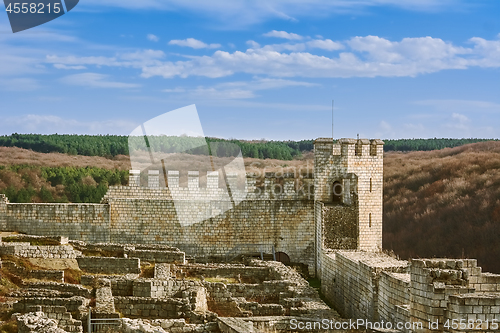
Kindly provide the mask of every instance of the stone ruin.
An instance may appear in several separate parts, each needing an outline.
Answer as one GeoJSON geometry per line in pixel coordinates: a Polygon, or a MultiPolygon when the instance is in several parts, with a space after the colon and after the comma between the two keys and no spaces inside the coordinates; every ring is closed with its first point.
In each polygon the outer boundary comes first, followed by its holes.
{"type": "Polygon", "coordinates": [[[9,242],[0,242],[0,254],[2,258],[2,271],[16,277],[18,288],[3,297],[1,311],[9,313],[17,320],[18,332],[88,332],[90,327],[92,332],[264,332],[287,332],[291,318],[324,318],[339,319],[338,314],[322,301],[317,289],[310,287],[307,281],[294,269],[275,261],[264,261],[253,258],[243,258],[237,263],[199,263],[186,259],[185,254],[176,248],[160,245],[97,243],[93,244],[61,238],[21,235],[13,235],[6,238],[9,242]],[[22,268],[22,262],[33,258],[48,260],[72,260],[78,264],[79,281],[64,282],[68,279],[66,270],[22,268]],[[30,243],[41,244],[45,241],[58,241],[59,245],[31,245],[30,243]]]}

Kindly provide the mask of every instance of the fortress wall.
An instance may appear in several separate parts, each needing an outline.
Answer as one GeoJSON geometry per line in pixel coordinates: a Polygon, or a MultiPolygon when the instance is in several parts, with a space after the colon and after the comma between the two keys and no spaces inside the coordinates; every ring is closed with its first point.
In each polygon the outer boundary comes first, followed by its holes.
{"type": "Polygon", "coordinates": [[[33,235],[48,236],[64,236],[76,240],[82,240],[90,242],[110,242],[109,217],[109,206],[102,204],[59,204],[55,203],[47,204],[28,204],[8,203],[5,208],[5,215],[0,213],[0,215],[5,216],[5,227],[1,230],[8,231],[15,231],[33,235]]]}
{"type": "MultiPolygon", "coordinates": [[[[379,280],[383,271],[404,273],[407,269],[408,262],[397,260],[389,256],[382,253],[378,253],[355,251],[339,250],[332,253],[323,252],[322,283],[322,291],[325,296],[334,306],[343,317],[350,318],[360,318],[374,321],[379,319],[379,280]]],[[[383,297],[389,297],[384,294],[383,297]]]]}
{"type": "Polygon", "coordinates": [[[378,294],[378,312],[380,320],[389,321],[393,323],[402,322],[408,322],[410,318],[409,310],[410,296],[410,274],[406,273],[397,273],[382,271],[380,275],[378,294]]]}
{"type": "Polygon", "coordinates": [[[473,294],[450,295],[445,319],[449,321],[451,328],[446,330],[451,333],[456,332],[485,331],[497,331],[500,326],[500,295],[489,293],[471,293],[473,294]],[[460,327],[459,324],[464,322],[465,320],[467,327],[460,327]],[[453,326],[453,323],[458,324],[453,326]]]}
{"type": "Polygon", "coordinates": [[[314,201],[314,213],[315,235],[315,276],[322,278],[323,254],[323,249],[324,247],[322,242],[323,238],[322,233],[323,235],[323,210],[324,204],[320,201],[314,201]]]}
{"type": "MultiPolygon", "coordinates": [[[[243,244],[265,244],[264,249],[266,253],[271,253],[271,246],[275,245],[275,251],[287,252],[292,262],[300,262],[309,265],[310,271],[314,273],[314,221],[313,201],[292,199],[285,200],[265,199],[248,199],[239,203],[231,210],[232,204],[229,200],[198,201],[194,200],[170,200],[166,191],[163,197],[159,193],[169,189],[131,188],[124,187],[120,189],[111,189],[116,192],[106,196],[110,206],[110,238],[112,242],[127,243],[167,244],[176,247],[190,255],[205,257],[215,256],[238,255],[237,247],[243,244]],[[179,210],[183,216],[183,220],[179,222],[178,215],[179,210]]],[[[240,250],[248,253],[249,246],[240,250]]],[[[254,252],[258,252],[260,247],[254,247],[254,252]]]]}
{"type": "Polygon", "coordinates": [[[8,199],[4,194],[0,194],[0,230],[6,230],[6,215],[7,209],[8,199]]]}
{"type": "Polygon", "coordinates": [[[309,266],[310,272],[314,275],[314,216],[313,201],[305,199],[304,194],[290,189],[282,193],[277,193],[267,187],[261,189],[262,193],[252,193],[242,202],[235,193],[232,201],[222,189],[180,188],[171,191],[185,194],[172,201],[172,192],[167,188],[121,187],[110,187],[101,204],[0,204],[0,209],[4,209],[5,227],[1,230],[12,231],[47,236],[64,236],[74,240],[80,240],[92,243],[109,242],[118,243],[163,244],[177,247],[188,254],[207,257],[233,255],[243,252],[259,252],[262,247],[265,253],[271,253],[273,244],[276,251],[285,252],[293,262],[305,263],[309,266]],[[244,244],[264,244],[264,246],[252,246],[241,247],[244,244]],[[213,196],[208,201],[205,195],[208,190],[213,196]],[[179,213],[183,216],[183,220],[179,221],[179,213]]]}

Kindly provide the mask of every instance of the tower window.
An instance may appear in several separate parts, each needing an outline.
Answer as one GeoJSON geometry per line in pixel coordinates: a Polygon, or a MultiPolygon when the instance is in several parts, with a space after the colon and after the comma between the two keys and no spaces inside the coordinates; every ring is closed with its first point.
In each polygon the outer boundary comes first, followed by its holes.
{"type": "Polygon", "coordinates": [[[341,198],[343,191],[343,189],[341,184],[339,181],[335,181],[332,186],[332,202],[335,203],[339,203],[342,201],[341,198]]]}
{"type": "Polygon", "coordinates": [[[370,192],[372,192],[372,178],[370,178],[370,192]]]}
{"type": "Polygon", "coordinates": [[[371,229],[372,225],[372,215],[373,214],[369,213],[369,226],[371,229]]]}

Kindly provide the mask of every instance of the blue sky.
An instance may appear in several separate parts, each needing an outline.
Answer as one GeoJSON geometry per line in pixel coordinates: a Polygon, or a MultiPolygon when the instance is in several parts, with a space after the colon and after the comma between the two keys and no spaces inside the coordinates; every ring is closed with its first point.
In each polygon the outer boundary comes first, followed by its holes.
{"type": "Polygon", "coordinates": [[[500,138],[500,1],[418,0],[311,0],[275,1],[82,0],[71,12],[41,26],[12,35],[6,12],[0,14],[0,134],[25,133],[128,134],[138,125],[165,112],[195,103],[206,135],[225,138],[297,140],[331,136],[331,99],[335,100],[335,137],[399,138],[460,137],[500,138]]]}

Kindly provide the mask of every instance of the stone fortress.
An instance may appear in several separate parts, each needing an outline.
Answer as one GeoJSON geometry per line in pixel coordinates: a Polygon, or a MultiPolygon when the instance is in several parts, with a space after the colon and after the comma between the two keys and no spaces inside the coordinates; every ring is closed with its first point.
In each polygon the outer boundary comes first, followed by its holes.
{"type": "MultiPolygon", "coordinates": [[[[178,170],[167,173],[168,186],[161,185],[159,171],[149,170],[147,186],[141,186],[141,174],[131,169],[129,186],[111,186],[100,204],[10,204],[5,196],[0,197],[0,230],[47,237],[63,236],[72,239],[70,252],[45,255],[77,259],[80,266],[92,273],[110,274],[113,266],[122,274],[139,273],[137,259],[156,263],[155,269],[166,263],[185,265],[186,261],[211,262],[230,261],[238,256],[258,253],[270,255],[279,261],[304,265],[311,276],[320,279],[323,298],[344,318],[362,319],[374,323],[389,322],[396,331],[495,331],[500,321],[500,275],[482,272],[474,259],[426,259],[398,260],[382,252],[383,144],[381,140],[341,139],[336,143],[331,139],[316,139],[314,146],[314,175],[266,173],[263,180],[250,176],[245,181],[246,196],[235,204],[234,199],[223,195],[225,185],[217,173],[206,174],[206,186],[201,187],[199,172],[188,172],[187,187],[180,186],[178,170]],[[97,245],[118,250],[123,258],[109,258],[109,263],[94,264],[106,259],[86,259],[79,252],[97,245]],[[179,211],[200,223],[191,224],[176,217],[179,211]]],[[[288,295],[291,285],[279,287],[279,280],[293,273],[283,273],[284,268],[263,262],[252,261],[243,268],[227,266],[243,276],[256,267],[266,267],[267,277],[257,278],[265,287],[196,285],[189,286],[193,309],[206,309],[201,295],[209,294],[208,299],[227,296],[235,305],[226,318],[245,317],[244,310],[249,310],[253,316],[285,315],[314,316],[303,307],[308,302],[316,302],[318,313],[337,315],[334,311],[329,313],[317,298],[302,298],[297,295],[308,295],[309,291],[295,291],[295,296],[288,295]],[[272,283],[276,295],[275,308],[259,303],[261,313],[236,295],[245,295],[245,288],[265,288],[266,283],[272,283]]],[[[114,308],[123,315],[133,301],[121,299],[119,295],[147,296],[156,299],[175,294],[186,282],[150,281],[118,282],[114,279],[95,279],[86,282],[114,295],[114,308]]],[[[0,243],[0,251],[24,257],[37,256],[48,249],[17,243],[0,243]]],[[[248,320],[243,323],[222,323],[218,328],[225,332],[251,332],[248,320]]],[[[267,328],[272,327],[276,332],[286,331],[268,323],[284,321],[266,318],[267,328]]],[[[199,263],[205,277],[211,273],[199,263]]],[[[227,182],[237,182],[228,174],[227,182]]],[[[257,318],[250,326],[259,327],[257,318]]],[[[36,305],[25,301],[25,308],[36,305]]],[[[182,266],[184,273],[192,268],[182,266]]]]}

